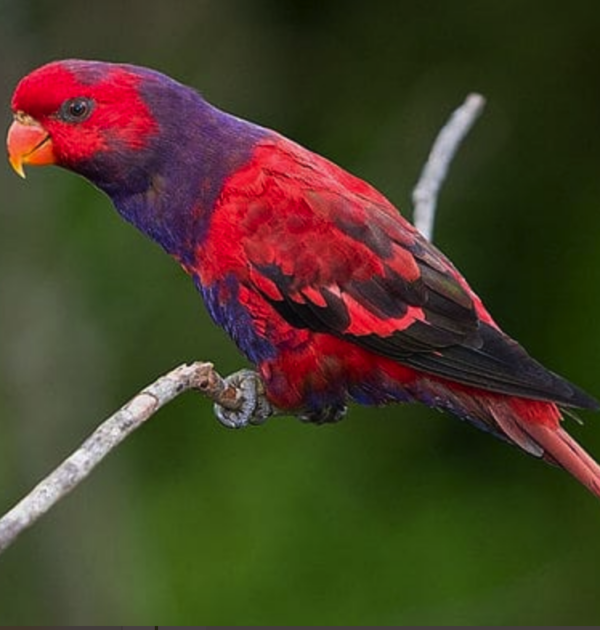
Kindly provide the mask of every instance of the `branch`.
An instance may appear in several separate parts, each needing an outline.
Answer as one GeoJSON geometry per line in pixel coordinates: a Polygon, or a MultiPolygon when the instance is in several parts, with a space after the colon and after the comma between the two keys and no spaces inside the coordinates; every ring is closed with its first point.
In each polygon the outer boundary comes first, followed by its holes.
{"type": "MultiPolygon", "coordinates": [[[[101,424],[88,439],[18,503],[0,519],[0,553],[10,546],[20,534],[34,523],[87,477],[96,466],[131,433],[138,428],[162,407],[179,395],[188,390],[198,390],[215,403],[229,410],[239,410],[245,401],[242,388],[226,382],[215,370],[211,363],[196,362],[190,365],[181,365],[145,388],[125,405],[101,424]]],[[[456,110],[437,137],[413,195],[415,225],[429,240],[432,235],[437,197],[457,148],[483,108],[484,98],[472,93],[461,107],[456,110]]]]}
{"type": "Polygon", "coordinates": [[[449,166],[462,141],[482,111],[486,101],[483,96],[473,92],[467,98],[463,104],[455,110],[446,124],[439,133],[431,150],[418,182],[413,191],[412,198],[414,207],[413,218],[414,225],[427,240],[432,240],[437,202],[440,188],[446,177],[449,166]]]}
{"type": "Polygon", "coordinates": [[[241,406],[240,393],[231,386],[227,386],[223,379],[215,370],[211,363],[196,362],[190,365],[181,365],[149,385],[100,425],[85,442],[7,513],[0,520],[0,553],[13,543],[19,534],[32,525],[56,503],[63,498],[89,475],[98,464],[131,433],[138,428],[162,407],[179,395],[191,389],[199,391],[216,403],[233,411],[241,406]]]}

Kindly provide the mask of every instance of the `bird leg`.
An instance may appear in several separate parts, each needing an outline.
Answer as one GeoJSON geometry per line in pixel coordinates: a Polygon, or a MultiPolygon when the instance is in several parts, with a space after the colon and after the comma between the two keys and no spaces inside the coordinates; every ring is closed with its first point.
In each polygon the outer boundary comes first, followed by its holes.
{"type": "MultiPolygon", "coordinates": [[[[285,413],[271,405],[267,399],[263,381],[255,371],[247,369],[242,369],[224,378],[220,378],[218,403],[214,403],[213,410],[219,422],[228,428],[241,428],[251,425],[259,425],[265,422],[271,416],[285,413]]],[[[300,413],[292,414],[304,422],[320,424],[339,422],[346,414],[348,408],[342,404],[331,404],[318,409],[307,410],[300,413]]]]}
{"type": "Polygon", "coordinates": [[[266,398],[264,385],[259,375],[254,371],[247,369],[243,369],[223,378],[225,388],[232,392],[232,403],[230,407],[215,403],[213,407],[214,412],[219,422],[228,428],[243,428],[250,424],[255,425],[264,423],[275,411],[266,398]]]}

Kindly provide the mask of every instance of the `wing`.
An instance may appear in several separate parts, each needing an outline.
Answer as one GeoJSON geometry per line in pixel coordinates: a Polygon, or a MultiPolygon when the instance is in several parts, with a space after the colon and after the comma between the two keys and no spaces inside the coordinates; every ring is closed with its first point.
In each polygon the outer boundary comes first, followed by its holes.
{"type": "Polygon", "coordinates": [[[328,333],[427,373],[491,391],[558,402],[565,405],[588,406],[595,404],[587,395],[535,362],[518,344],[499,330],[481,303],[449,260],[415,230],[379,192],[331,163],[290,143],[286,152],[280,147],[260,157],[261,171],[257,190],[247,197],[236,222],[247,270],[244,282],[272,306],[293,327],[328,333]]]}

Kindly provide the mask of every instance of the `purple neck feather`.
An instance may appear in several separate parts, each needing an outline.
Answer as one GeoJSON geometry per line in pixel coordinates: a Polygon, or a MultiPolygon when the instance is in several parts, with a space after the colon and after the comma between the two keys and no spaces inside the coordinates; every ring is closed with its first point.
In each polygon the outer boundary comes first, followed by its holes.
{"type": "Polygon", "coordinates": [[[204,239],[214,205],[226,179],[249,160],[255,145],[262,138],[272,132],[219,110],[207,103],[197,92],[162,75],[150,71],[150,80],[143,83],[139,90],[161,129],[145,149],[134,151],[130,150],[112,151],[95,157],[92,164],[82,165],[80,172],[107,193],[122,216],[161,245],[164,249],[184,262],[190,262],[195,245],[204,239]]]}

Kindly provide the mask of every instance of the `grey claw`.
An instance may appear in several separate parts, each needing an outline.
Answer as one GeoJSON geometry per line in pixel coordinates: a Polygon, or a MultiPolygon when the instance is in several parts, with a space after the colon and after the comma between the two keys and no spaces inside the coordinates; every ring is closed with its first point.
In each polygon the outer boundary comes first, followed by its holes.
{"type": "Polygon", "coordinates": [[[337,422],[344,418],[347,412],[347,407],[344,405],[329,405],[331,406],[324,407],[315,411],[306,412],[298,416],[301,421],[318,424],[333,423],[337,422]]]}
{"type": "Polygon", "coordinates": [[[240,408],[232,410],[215,403],[213,407],[216,416],[220,423],[229,428],[242,428],[250,424],[256,425],[264,423],[273,413],[273,409],[265,396],[263,383],[258,374],[252,370],[244,369],[229,376],[224,379],[226,386],[231,386],[237,391],[240,408]]]}

